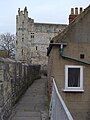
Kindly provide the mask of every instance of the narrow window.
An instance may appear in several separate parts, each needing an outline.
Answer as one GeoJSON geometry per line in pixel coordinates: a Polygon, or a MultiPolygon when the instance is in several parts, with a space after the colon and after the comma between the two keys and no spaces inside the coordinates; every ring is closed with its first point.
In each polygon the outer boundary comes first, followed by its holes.
{"type": "Polygon", "coordinates": [[[36,49],[37,51],[37,47],[36,45],[36,49]]]}
{"type": "Polygon", "coordinates": [[[23,48],[22,50],[22,56],[23,54],[23,48]]]}
{"type": "Polygon", "coordinates": [[[16,44],[18,44],[18,41],[16,39],[16,44]]]}
{"type": "Polygon", "coordinates": [[[24,25],[24,21],[23,20],[22,25],[24,25]]]}
{"type": "Polygon", "coordinates": [[[22,38],[22,43],[24,40],[24,38],[22,38]]]}
{"type": "Polygon", "coordinates": [[[34,35],[31,35],[31,38],[34,38],[34,35]]]}
{"type": "Polygon", "coordinates": [[[34,33],[31,33],[31,38],[34,38],[34,33]]]}

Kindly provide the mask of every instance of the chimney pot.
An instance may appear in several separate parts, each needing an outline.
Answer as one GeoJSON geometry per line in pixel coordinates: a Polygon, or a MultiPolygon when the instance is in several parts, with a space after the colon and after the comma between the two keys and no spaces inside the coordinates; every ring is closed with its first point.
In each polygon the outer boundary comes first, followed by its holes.
{"type": "Polygon", "coordinates": [[[81,6],[80,9],[80,15],[83,11],[83,8],[81,6]]]}
{"type": "Polygon", "coordinates": [[[75,11],[75,15],[78,15],[78,8],[76,6],[75,11]]]}
{"type": "Polygon", "coordinates": [[[74,15],[74,8],[71,8],[71,15],[74,15]]]}
{"type": "Polygon", "coordinates": [[[69,15],[69,23],[73,22],[76,18],[78,16],[78,8],[76,6],[75,11],[74,11],[74,8],[71,8],[71,14],[69,15]],[[75,13],[74,12],[75,12],[75,13]]]}

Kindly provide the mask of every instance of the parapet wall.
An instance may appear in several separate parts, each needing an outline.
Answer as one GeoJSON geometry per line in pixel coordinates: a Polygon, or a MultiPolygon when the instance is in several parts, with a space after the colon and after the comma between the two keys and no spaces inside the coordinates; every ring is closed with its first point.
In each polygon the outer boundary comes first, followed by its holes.
{"type": "Polygon", "coordinates": [[[19,62],[13,61],[9,59],[0,58],[0,120],[7,120],[11,113],[13,107],[19,99],[24,93],[29,86],[35,81],[33,80],[40,78],[40,65],[31,65],[23,64],[19,62]]]}

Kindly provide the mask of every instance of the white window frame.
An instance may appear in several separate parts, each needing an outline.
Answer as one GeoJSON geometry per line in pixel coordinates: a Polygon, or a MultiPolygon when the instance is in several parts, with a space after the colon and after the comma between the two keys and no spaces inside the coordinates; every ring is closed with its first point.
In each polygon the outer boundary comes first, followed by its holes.
{"type": "Polygon", "coordinates": [[[65,87],[64,91],[65,91],[69,92],[67,91],[78,92],[83,92],[84,91],[83,88],[83,66],[71,65],[65,65],[65,87]],[[68,87],[68,68],[80,68],[80,87],[68,87]]]}

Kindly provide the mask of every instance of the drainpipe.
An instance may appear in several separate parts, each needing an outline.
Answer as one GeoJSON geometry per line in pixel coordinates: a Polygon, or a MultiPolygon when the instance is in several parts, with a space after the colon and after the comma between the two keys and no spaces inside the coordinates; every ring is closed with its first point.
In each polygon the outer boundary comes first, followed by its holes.
{"type": "Polygon", "coordinates": [[[64,54],[63,53],[63,48],[64,48],[63,44],[61,44],[60,49],[60,55],[64,54]]]}
{"type": "Polygon", "coordinates": [[[78,62],[80,62],[87,65],[90,65],[90,63],[85,61],[77,60],[79,59],[74,58],[64,55],[63,51],[64,53],[64,45],[62,43],[59,48],[60,56],[64,59],[72,60],[78,62]]]}

